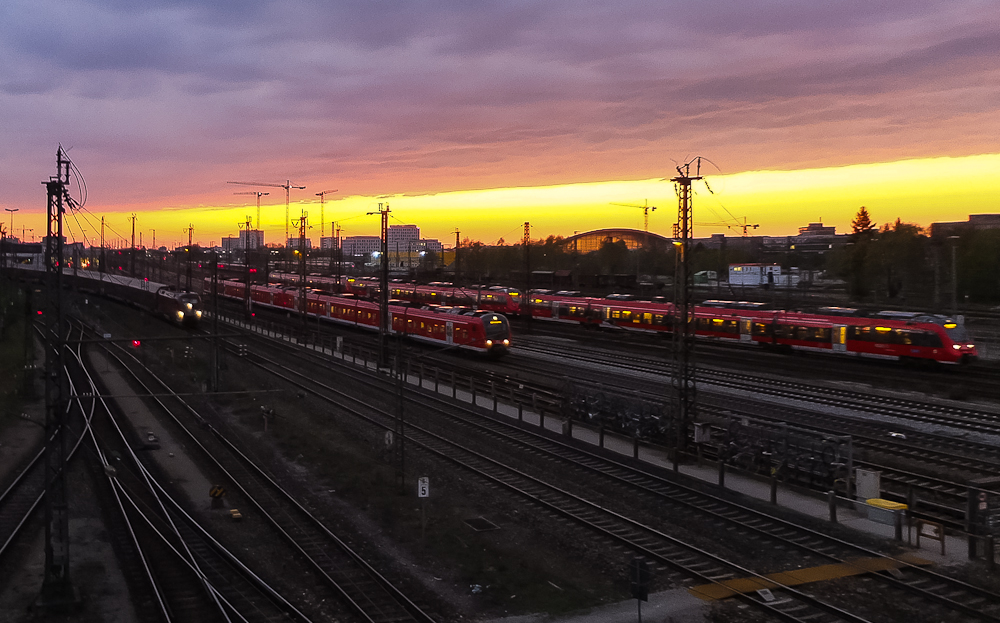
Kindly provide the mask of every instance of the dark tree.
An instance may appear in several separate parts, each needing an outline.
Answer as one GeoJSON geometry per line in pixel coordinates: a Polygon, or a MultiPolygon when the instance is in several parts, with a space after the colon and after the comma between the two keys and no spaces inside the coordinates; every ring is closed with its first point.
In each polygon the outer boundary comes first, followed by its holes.
{"type": "Polygon", "coordinates": [[[866,234],[873,231],[875,229],[876,223],[872,222],[869,214],[865,206],[861,206],[855,218],[851,224],[853,234],[858,235],[866,234]]]}

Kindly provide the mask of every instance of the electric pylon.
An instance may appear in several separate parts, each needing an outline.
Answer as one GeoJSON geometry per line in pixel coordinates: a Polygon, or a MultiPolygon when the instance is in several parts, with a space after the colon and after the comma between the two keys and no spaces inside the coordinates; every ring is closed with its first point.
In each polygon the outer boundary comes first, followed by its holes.
{"type": "Polygon", "coordinates": [[[673,327],[673,353],[675,368],[672,384],[675,396],[675,449],[673,463],[675,471],[679,468],[679,454],[687,448],[687,428],[696,418],[696,369],[694,359],[695,335],[695,324],[693,298],[693,267],[690,256],[693,225],[691,187],[692,181],[701,180],[700,171],[701,157],[677,167],[678,175],[670,179],[676,184],[678,199],[678,219],[675,228],[677,238],[674,243],[677,254],[677,269],[675,277],[675,311],[673,327]],[[696,175],[690,175],[691,163],[696,163],[696,175]]]}

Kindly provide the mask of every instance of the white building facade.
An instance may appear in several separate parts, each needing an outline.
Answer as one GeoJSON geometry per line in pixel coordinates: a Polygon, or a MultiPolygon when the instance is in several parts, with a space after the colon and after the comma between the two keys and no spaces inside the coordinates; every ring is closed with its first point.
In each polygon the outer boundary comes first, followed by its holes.
{"type": "Polygon", "coordinates": [[[730,264],[729,269],[729,286],[769,287],[773,286],[782,287],[788,287],[797,285],[800,277],[796,268],[792,268],[790,274],[782,274],[780,264],[730,264]]]}
{"type": "Polygon", "coordinates": [[[350,236],[342,238],[342,249],[345,256],[365,255],[380,251],[381,247],[381,240],[379,236],[350,236]]]}

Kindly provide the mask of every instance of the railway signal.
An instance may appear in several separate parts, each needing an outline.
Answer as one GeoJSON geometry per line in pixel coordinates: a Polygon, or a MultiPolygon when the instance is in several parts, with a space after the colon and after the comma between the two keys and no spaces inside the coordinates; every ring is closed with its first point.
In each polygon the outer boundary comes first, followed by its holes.
{"type": "Polygon", "coordinates": [[[648,562],[642,558],[633,558],[629,565],[630,575],[630,591],[632,596],[637,599],[638,617],[638,621],[641,623],[641,601],[648,601],[648,595],[650,579],[650,572],[648,562]]]}

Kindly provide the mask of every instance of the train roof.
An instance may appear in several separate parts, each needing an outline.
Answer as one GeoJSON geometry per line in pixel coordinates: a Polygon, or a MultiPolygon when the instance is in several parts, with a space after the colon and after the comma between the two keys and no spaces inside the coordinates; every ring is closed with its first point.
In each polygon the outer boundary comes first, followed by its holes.
{"type": "Polygon", "coordinates": [[[701,306],[706,307],[733,309],[748,309],[753,310],[764,309],[768,305],[762,302],[742,301],[720,300],[711,299],[713,300],[706,300],[701,303],[701,306]]]}

